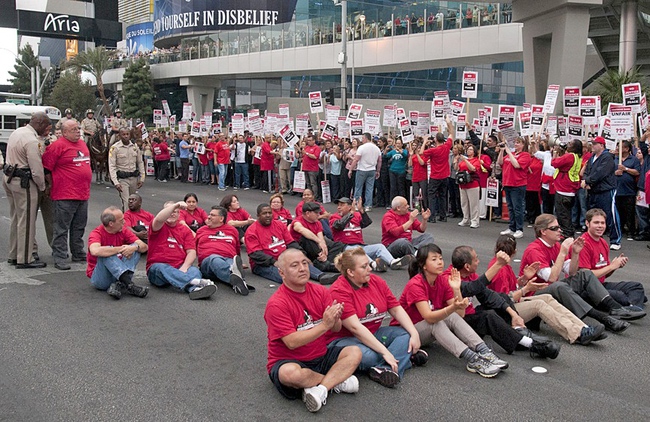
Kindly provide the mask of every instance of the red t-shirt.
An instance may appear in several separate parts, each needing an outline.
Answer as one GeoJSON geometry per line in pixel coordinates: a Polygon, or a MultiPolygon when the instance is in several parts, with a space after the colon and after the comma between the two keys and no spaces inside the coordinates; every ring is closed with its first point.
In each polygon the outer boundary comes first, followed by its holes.
{"type": "Polygon", "coordinates": [[[200,265],[204,259],[213,254],[228,258],[232,258],[239,253],[240,247],[239,234],[236,228],[227,224],[221,226],[216,228],[211,228],[207,226],[203,226],[197,230],[195,239],[196,243],[196,247],[199,265],[200,265]]]}
{"type": "MultiPolygon", "coordinates": [[[[602,269],[610,264],[609,253],[609,246],[606,240],[601,237],[599,240],[595,240],[588,232],[581,236],[585,241],[584,246],[579,255],[579,267],[592,270],[602,269]]],[[[599,280],[604,283],[606,278],[604,274],[599,280]]]]}
{"type": "Polygon", "coordinates": [[[530,163],[526,190],[531,191],[539,192],[541,190],[542,178],[542,173],[543,165],[542,161],[532,156],[530,163]]]}
{"type": "MultiPolygon", "coordinates": [[[[277,260],[280,254],[287,249],[287,245],[294,241],[290,234],[286,225],[278,220],[272,220],[270,226],[263,226],[258,220],[250,225],[244,236],[247,252],[250,254],[257,251],[261,251],[277,260]]],[[[255,265],[253,260],[250,260],[251,268],[255,265]]]]}
{"type": "MultiPolygon", "coordinates": [[[[419,182],[427,179],[427,164],[430,158],[424,155],[420,155],[420,158],[424,161],[421,165],[418,159],[418,154],[415,154],[412,158],[412,166],[413,170],[412,175],[412,182],[419,182]]],[[[427,192],[422,192],[423,196],[427,195],[427,192]]]]}
{"type": "Polygon", "coordinates": [[[504,155],[502,169],[502,178],[503,186],[514,187],[526,186],[527,184],[528,168],[530,164],[531,158],[530,154],[526,152],[522,152],[518,153],[514,153],[516,160],[519,164],[521,168],[515,168],[511,162],[509,156],[504,155]]]}
{"type": "MultiPolygon", "coordinates": [[[[478,279],[478,275],[476,273],[471,273],[468,277],[462,278],[461,276],[461,282],[473,282],[478,279]]],[[[465,310],[465,315],[468,315],[475,314],[475,309],[471,301],[470,301],[469,305],[465,310]]],[[[445,277],[448,281],[448,278],[451,274],[451,270],[454,266],[450,265],[449,266],[441,275],[445,277]]]]}
{"type": "Polygon", "coordinates": [[[452,139],[448,138],[446,142],[442,144],[424,151],[423,155],[429,158],[431,166],[430,177],[432,179],[444,179],[450,177],[449,153],[452,147],[452,139]]]}
{"type": "Polygon", "coordinates": [[[153,231],[151,226],[148,233],[148,250],[146,268],[148,272],[150,265],[157,263],[163,263],[168,264],[177,269],[181,267],[185,261],[186,256],[189,250],[196,250],[195,241],[193,233],[187,226],[178,223],[172,227],[165,222],[159,231],[153,231]]]}
{"type": "Polygon", "coordinates": [[[155,161],[160,161],[169,160],[170,158],[170,154],[168,146],[166,142],[161,142],[159,143],[153,144],[153,149],[154,157],[155,161]]]}
{"type": "Polygon", "coordinates": [[[230,150],[229,146],[227,142],[223,140],[216,143],[217,159],[217,164],[230,164],[230,150]]]}
{"type": "Polygon", "coordinates": [[[299,241],[302,235],[294,230],[294,224],[299,221],[303,226],[312,232],[317,235],[319,233],[323,231],[320,221],[317,221],[313,223],[307,222],[302,215],[300,217],[296,217],[289,226],[289,230],[292,237],[294,241],[299,241]]]}
{"type": "Polygon", "coordinates": [[[435,281],[433,286],[428,283],[426,279],[422,274],[418,274],[409,280],[404,289],[400,298],[400,304],[405,310],[414,325],[424,319],[418,310],[416,304],[420,302],[426,301],[432,311],[438,309],[442,309],[447,306],[448,300],[453,299],[453,291],[449,286],[447,277],[442,275],[438,276],[435,281]]]}
{"type": "MultiPolygon", "coordinates": [[[[333,283],[330,289],[331,298],[339,303],[345,304],[341,319],[344,320],[354,315],[358,317],[360,322],[373,334],[381,327],[383,319],[389,315],[387,310],[401,306],[383,279],[374,274],[370,274],[370,281],[360,288],[353,287],[352,285],[345,277],[341,276],[333,283]]],[[[353,337],[354,335],[344,327],[337,333],[332,332],[328,333],[328,342],[345,337],[353,337]]]]}
{"type": "Polygon", "coordinates": [[[250,215],[244,208],[240,208],[235,211],[228,211],[226,221],[244,221],[250,219],[250,215]]]}
{"type": "Polygon", "coordinates": [[[569,175],[568,173],[574,164],[575,158],[580,159],[580,158],[571,153],[565,153],[564,155],[552,159],[551,164],[558,172],[554,182],[556,192],[563,194],[574,194],[580,189],[580,181],[573,182],[569,179],[569,175]]]}
{"type": "MultiPolygon", "coordinates": [[[[495,292],[508,294],[512,291],[517,290],[517,277],[514,272],[510,265],[505,265],[507,266],[502,267],[493,278],[491,282],[487,287],[495,292]]],[[[496,257],[493,257],[488,266],[489,269],[496,261],[496,257]]]]}
{"type": "Polygon", "coordinates": [[[196,156],[198,160],[201,165],[206,166],[208,165],[208,161],[207,153],[202,154],[198,154],[197,152],[196,156]]]}
{"type": "MultiPolygon", "coordinates": [[[[520,267],[519,275],[522,275],[524,268],[534,262],[540,261],[540,269],[551,268],[554,264],[560,251],[561,246],[559,242],[550,247],[543,243],[538,237],[528,245],[522,256],[520,267]]],[[[537,277],[538,278],[537,282],[543,283],[547,281],[538,274],[537,277]]]]}
{"type": "MultiPolygon", "coordinates": [[[[107,232],[104,226],[100,225],[91,232],[88,237],[88,246],[98,242],[102,246],[109,246],[118,247],[124,245],[129,245],[135,243],[138,239],[133,232],[130,231],[125,225],[120,232],[114,234],[107,232]]],[[[97,257],[89,253],[87,255],[87,266],[86,273],[87,277],[91,277],[97,262],[97,257]]]]}
{"type": "Polygon", "coordinates": [[[275,209],[272,210],[273,214],[273,219],[281,222],[287,225],[289,221],[293,219],[293,217],[289,211],[285,208],[284,207],[279,210],[275,210],[275,209]]]}
{"type": "Polygon", "coordinates": [[[133,227],[141,225],[145,227],[148,231],[150,225],[154,218],[154,215],[142,209],[141,208],[138,212],[134,212],[128,209],[124,214],[125,224],[126,227],[133,227]]]}
{"type": "Polygon", "coordinates": [[[480,159],[482,167],[478,169],[479,184],[481,188],[487,188],[487,179],[489,178],[492,161],[489,155],[486,154],[482,154],[480,159]]]}
{"type": "Polygon", "coordinates": [[[43,154],[42,158],[43,166],[51,172],[52,184],[50,196],[52,200],[78,200],[85,201],[89,199],[90,195],[90,187],[92,180],[92,172],[90,164],[90,156],[89,151],[86,145],[83,141],[72,142],[61,136],[57,141],[50,144],[43,154]]]}
{"type": "Polygon", "coordinates": [[[332,226],[333,241],[341,242],[350,245],[364,244],[363,235],[361,225],[362,217],[359,212],[354,212],[354,215],[343,230],[335,230],[333,227],[334,222],[342,218],[341,214],[335,213],[330,218],[330,226],[332,226]]]}
{"type": "Polygon", "coordinates": [[[382,220],[382,244],[387,247],[400,237],[412,242],[412,231],[415,230],[420,232],[424,232],[421,227],[420,221],[416,219],[408,230],[405,232],[402,226],[409,220],[409,214],[399,215],[393,210],[391,208],[384,216],[382,220]]]}
{"type": "Polygon", "coordinates": [[[193,225],[195,221],[200,226],[204,225],[205,221],[208,216],[206,212],[200,207],[196,207],[195,211],[185,210],[180,210],[179,220],[185,221],[185,223],[189,226],[193,225]]]}
{"type": "MultiPolygon", "coordinates": [[[[470,172],[473,176],[471,182],[466,184],[460,184],[458,185],[460,189],[464,189],[477,188],[479,187],[479,182],[476,177],[480,169],[480,163],[478,157],[475,157],[467,160],[472,164],[476,170],[475,172],[470,172]]],[[[458,163],[459,171],[470,171],[466,161],[463,160],[458,163]]]]}
{"type": "Polygon", "coordinates": [[[218,144],[218,143],[214,141],[209,141],[206,145],[206,154],[208,161],[214,161],[215,153],[216,150],[217,152],[218,144]]]}
{"type": "Polygon", "coordinates": [[[273,171],[275,162],[274,156],[271,151],[271,146],[269,142],[263,142],[261,146],[262,150],[260,160],[260,171],[273,171]]]}
{"type": "MultiPolygon", "coordinates": [[[[296,218],[303,215],[302,207],[305,201],[303,200],[301,201],[300,201],[296,207],[295,212],[295,214],[296,218]]],[[[311,201],[320,205],[320,213],[318,214],[322,214],[325,213],[325,209],[324,209],[323,205],[315,201],[311,201]]]]}
{"type": "Polygon", "coordinates": [[[304,171],[319,172],[318,159],[320,156],[321,151],[320,146],[314,145],[312,146],[305,146],[304,150],[305,154],[303,155],[302,164],[302,170],[304,171]],[[316,157],[315,159],[311,158],[306,155],[308,153],[313,155],[316,157]]]}

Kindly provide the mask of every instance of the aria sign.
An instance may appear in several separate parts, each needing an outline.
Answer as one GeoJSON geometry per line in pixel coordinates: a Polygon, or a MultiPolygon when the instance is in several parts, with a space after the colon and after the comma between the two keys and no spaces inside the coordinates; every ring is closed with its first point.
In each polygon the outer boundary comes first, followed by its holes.
{"type": "Polygon", "coordinates": [[[69,15],[59,15],[55,16],[53,13],[48,13],[45,19],[43,30],[45,32],[54,32],[79,33],[80,28],[78,20],[74,20],[74,17],[71,19],[69,15]]]}
{"type": "Polygon", "coordinates": [[[190,36],[194,34],[202,34],[224,30],[235,30],[261,26],[271,26],[291,21],[296,6],[297,0],[155,0],[154,7],[154,21],[153,25],[154,41],[159,47],[174,44],[180,36],[190,36]]]}

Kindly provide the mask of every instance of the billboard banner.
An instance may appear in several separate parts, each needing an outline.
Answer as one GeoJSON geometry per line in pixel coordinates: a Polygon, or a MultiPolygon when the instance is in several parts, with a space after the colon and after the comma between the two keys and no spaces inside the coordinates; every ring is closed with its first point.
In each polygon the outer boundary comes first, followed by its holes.
{"type": "Polygon", "coordinates": [[[153,50],[153,22],[145,22],[128,26],[126,30],[126,44],[128,55],[136,55],[139,53],[147,53],[153,50]]]}
{"type": "Polygon", "coordinates": [[[155,0],[153,30],[154,42],[162,39],[195,33],[202,33],[223,30],[235,30],[261,26],[271,26],[290,22],[298,0],[155,0]]]}

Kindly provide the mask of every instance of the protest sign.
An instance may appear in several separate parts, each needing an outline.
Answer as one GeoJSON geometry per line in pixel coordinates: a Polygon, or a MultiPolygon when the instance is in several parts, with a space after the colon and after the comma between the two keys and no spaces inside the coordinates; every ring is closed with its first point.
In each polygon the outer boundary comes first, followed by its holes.
{"type": "Polygon", "coordinates": [[[171,113],[168,102],[167,100],[163,100],[161,101],[164,113],[167,116],[171,116],[171,113]]]}
{"type": "Polygon", "coordinates": [[[353,120],[349,120],[350,131],[350,135],[353,139],[355,137],[360,138],[363,134],[363,123],[364,123],[362,119],[351,119],[353,120]]]}
{"type": "Polygon", "coordinates": [[[321,135],[321,137],[325,140],[332,140],[334,137],[336,132],[336,128],[337,127],[332,124],[328,123],[326,123],[321,135]]]}
{"type": "Polygon", "coordinates": [[[597,124],[599,115],[598,110],[598,101],[597,97],[593,96],[581,96],[579,99],[579,116],[583,118],[583,125],[592,125],[597,124]]]}
{"type": "MultiPolygon", "coordinates": [[[[435,91],[434,94],[434,98],[442,99],[443,101],[443,105],[444,113],[447,114],[451,114],[451,108],[449,95],[448,91],[435,91]]],[[[433,116],[433,113],[430,114],[433,116]]]]}
{"type": "Polygon", "coordinates": [[[604,116],[599,119],[599,130],[598,134],[605,139],[605,148],[610,150],[616,148],[617,141],[612,131],[610,118],[608,116],[604,116]]]}
{"type": "Polygon", "coordinates": [[[615,140],[631,139],[633,133],[633,127],[632,106],[616,105],[612,105],[609,109],[609,116],[611,132],[615,140]]]}
{"type": "Polygon", "coordinates": [[[478,72],[470,71],[463,71],[463,81],[461,97],[466,98],[477,98],[478,88],[478,72]]]}
{"type": "Polygon", "coordinates": [[[364,127],[364,131],[372,134],[373,135],[381,135],[381,129],[380,120],[381,112],[378,110],[368,110],[365,112],[364,127]]]}
{"type": "Polygon", "coordinates": [[[327,105],[326,108],[326,117],[325,121],[332,124],[337,124],[339,115],[340,115],[340,106],[331,105],[327,105]]]}
{"type": "Polygon", "coordinates": [[[527,136],[532,133],[531,128],[531,116],[532,112],[528,110],[523,110],[518,112],[518,117],[521,136],[527,136]]]}
{"type": "Polygon", "coordinates": [[[278,114],[281,115],[285,115],[288,117],[290,114],[289,109],[289,105],[287,104],[279,104],[278,107],[278,114]]]}
{"type": "Polygon", "coordinates": [[[458,114],[457,119],[455,139],[465,140],[467,137],[468,130],[467,125],[467,115],[465,114],[458,114]]]}
{"type": "Polygon", "coordinates": [[[530,130],[530,134],[535,133],[540,133],[542,129],[543,122],[545,113],[544,110],[544,106],[540,105],[532,105],[531,110],[530,130]]]}
{"type": "Polygon", "coordinates": [[[487,179],[486,196],[486,206],[493,207],[500,207],[498,195],[499,183],[496,178],[491,177],[487,179]]]}
{"type": "Polygon", "coordinates": [[[200,135],[200,130],[201,126],[200,121],[192,121],[191,130],[191,135],[195,137],[199,137],[200,135]]]}
{"type": "Polygon", "coordinates": [[[424,136],[428,134],[429,127],[430,123],[430,113],[420,112],[418,114],[417,127],[414,129],[416,134],[419,136],[424,136]]]}
{"type": "Polygon", "coordinates": [[[642,94],[641,87],[640,83],[631,83],[622,85],[623,105],[632,107],[632,112],[637,113],[641,112],[641,98],[642,94]]]}
{"type": "Polygon", "coordinates": [[[322,95],[321,91],[317,91],[315,92],[310,92],[309,94],[310,106],[310,112],[313,113],[321,113],[324,111],[323,106],[322,95]]]}
{"type": "Polygon", "coordinates": [[[510,121],[505,122],[505,123],[498,125],[498,129],[502,134],[506,141],[508,149],[514,150],[514,144],[519,135],[515,129],[514,122],[510,121]]]}
{"type": "Polygon", "coordinates": [[[141,130],[141,139],[144,140],[148,138],[148,132],[147,130],[144,122],[142,122],[135,126],[141,130]]]}
{"type": "Polygon", "coordinates": [[[384,108],[383,122],[383,126],[388,127],[395,127],[397,123],[396,113],[396,109],[397,109],[396,105],[385,105],[384,108]]]}
{"type": "Polygon", "coordinates": [[[235,113],[232,117],[232,129],[233,133],[243,135],[244,133],[245,128],[244,121],[244,117],[243,113],[235,113]]]}
{"type": "Polygon", "coordinates": [[[162,126],[162,122],[163,110],[159,109],[154,109],[153,112],[153,120],[154,126],[159,127],[157,126],[162,126]]]}
{"type": "Polygon", "coordinates": [[[454,100],[453,99],[450,103],[451,113],[451,120],[454,122],[458,121],[457,120],[457,116],[463,112],[465,105],[465,103],[460,101],[454,100]]]}
{"type": "Polygon", "coordinates": [[[543,106],[543,114],[553,114],[555,109],[556,104],[559,93],[560,85],[549,85],[547,89],[545,98],[543,106]]]}
{"type": "Polygon", "coordinates": [[[500,126],[508,122],[513,123],[513,128],[514,126],[515,112],[516,108],[515,106],[507,105],[500,105],[498,109],[498,125],[500,126]]]}
{"type": "Polygon", "coordinates": [[[408,143],[414,140],[414,137],[412,129],[410,125],[410,121],[408,119],[404,119],[399,121],[399,127],[403,143],[408,143]]]}
{"type": "Polygon", "coordinates": [[[187,102],[183,102],[183,109],[182,120],[183,120],[187,121],[192,119],[193,117],[192,103],[187,102]]]}
{"type": "Polygon", "coordinates": [[[579,100],[581,96],[581,87],[565,87],[563,97],[563,114],[568,115],[579,115],[579,100]]]}
{"type": "Polygon", "coordinates": [[[582,139],[584,134],[584,121],[583,117],[570,115],[568,118],[567,127],[567,134],[570,139],[582,139]]]}
{"type": "Polygon", "coordinates": [[[546,132],[547,132],[549,136],[553,136],[553,135],[557,134],[557,129],[558,117],[556,116],[547,116],[546,132]]]}
{"type": "Polygon", "coordinates": [[[348,122],[349,124],[351,120],[355,120],[360,118],[361,117],[362,105],[358,104],[351,104],[348,111],[346,118],[347,123],[348,122]]]}
{"type": "Polygon", "coordinates": [[[308,132],[308,128],[309,116],[306,112],[305,114],[298,114],[295,119],[296,123],[295,125],[296,127],[296,133],[301,136],[305,136],[308,132]]]}
{"type": "Polygon", "coordinates": [[[290,147],[292,147],[297,143],[299,139],[298,137],[290,127],[289,125],[286,125],[280,129],[279,133],[282,138],[290,147]]]}

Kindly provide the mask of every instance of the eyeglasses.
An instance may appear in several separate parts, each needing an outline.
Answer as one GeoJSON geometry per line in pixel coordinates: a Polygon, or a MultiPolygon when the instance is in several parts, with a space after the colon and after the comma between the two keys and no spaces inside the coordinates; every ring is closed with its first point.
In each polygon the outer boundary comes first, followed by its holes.
{"type": "Polygon", "coordinates": [[[562,228],[558,225],[555,226],[547,227],[546,230],[556,231],[560,231],[561,229],[562,228]]]}

